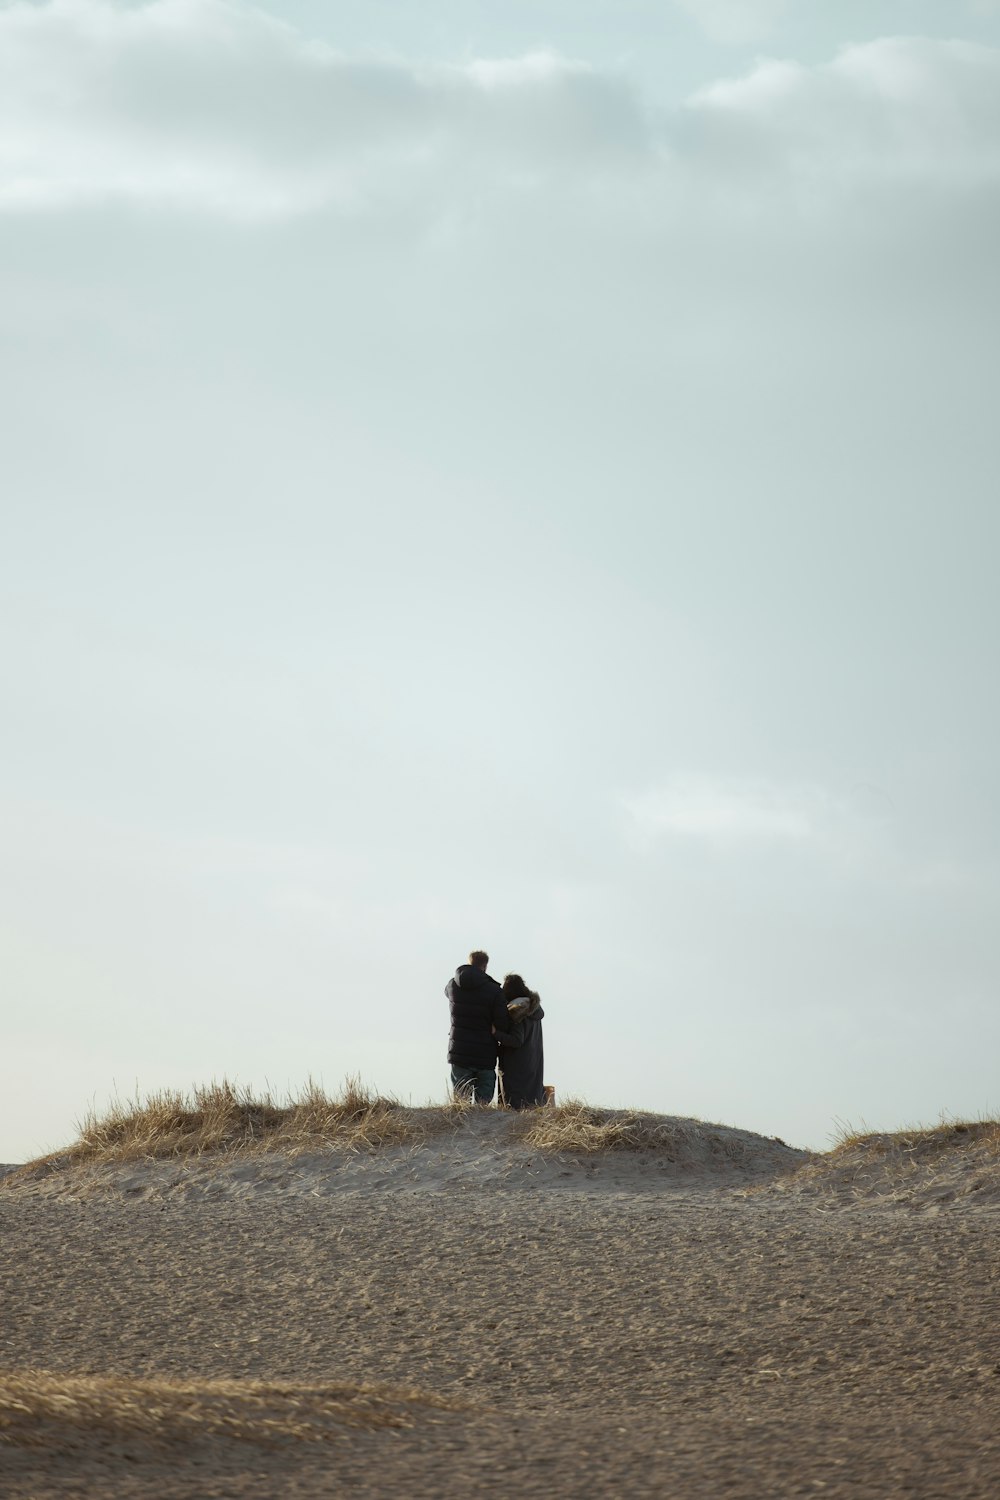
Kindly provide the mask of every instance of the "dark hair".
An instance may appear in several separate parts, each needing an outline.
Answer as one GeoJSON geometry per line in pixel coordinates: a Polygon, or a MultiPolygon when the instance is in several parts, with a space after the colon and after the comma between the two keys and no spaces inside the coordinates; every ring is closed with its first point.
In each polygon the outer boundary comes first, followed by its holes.
{"type": "Polygon", "coordinates": [[[469,953],[469,963],[474,966],[484,968],[488,967],[489,957],[485,951],[479,950],[475,950],[469,953]]]}
{"type": "Polygon", "coordinates": [[[519,974],[512,973],[505,976],[502,986],[503,993],[508,1000],[530,999],[532,995],[524,980],[519,974]]]}

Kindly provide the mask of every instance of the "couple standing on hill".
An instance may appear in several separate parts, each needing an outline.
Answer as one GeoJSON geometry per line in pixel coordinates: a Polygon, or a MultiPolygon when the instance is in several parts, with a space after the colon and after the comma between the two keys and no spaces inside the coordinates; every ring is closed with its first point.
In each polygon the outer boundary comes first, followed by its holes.
{"type": "Polygon", "coordinates": [[[445,991],[449,1000],[451,1021],[448,1054],[455,1097],[474,1099],[476,1103],[489,1104],[494,1096],[498,1061],[500,1080],[500,1103],[518,1109],[544,1104],[542,1019],[543,1012],[537,993],[531,992],[519,974],[507,974],[502,986],[487,973],[488,954],[478,949],[469,954],[469,963],[460,966],[445,991]]]}

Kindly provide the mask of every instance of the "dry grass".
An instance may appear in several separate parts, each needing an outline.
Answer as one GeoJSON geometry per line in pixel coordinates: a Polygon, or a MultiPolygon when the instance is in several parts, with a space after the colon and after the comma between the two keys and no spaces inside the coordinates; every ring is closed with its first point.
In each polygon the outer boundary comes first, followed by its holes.
{"type": "Polygon", "coordinates": [[[611,1152],[648,1152],[675,1163],[705,1159],[706,1155],[731,1161],[746,1154],[746,1148],[736,1135],[699,1122],[670,1119],[643,1111],[596,1108],[578,1100],[569,1100],[557,1107],[524,1112],[519,1118],[519,1134],[523,1143],[542,1151],[571,1155],[593,1155],[611,1152]]]}
{"type": "Polygon", "coordinates": [[[889,1133],[855,1132],[848,1126],[841,1127],[837,1144],[825,1155],[817,1156],[780,1184],[783,1189],[800,1192],[835,1195],[846,1201],[874,1198],[927,1205],[978,1195],[981,1201],[1000,1196],[1000,1119],[947,1122],[931,1127],[916,1127],[889,1133]]]}
{"type": "Polygon", "coordinates": [[[454,1403],[424,1391],[365,1384],[319,1384],[304,1387],[242,1380],[132,1380],[110,1376],[79,1376],[31,1371],[0,1374],[0,1445],[56,1450],[111,1443],[160,1448],[216,1437],[258,1444],[326,1440],[342,1435],[346,1429],[402,1428],[427,1419],[433,1410],[457,1409],[454,1403]]]}
{"type": "MultiPolygon", "coordinates": [[[[288,1158],[327,1151],[373,1152],[384,1147],[419,1148],[433,1137],[480,1123],[495,1113],[464,1098],[417,1109],[381,1095],[349,1078],[338,1097],[330,1098],[313,1082],[283,1103],[225,1081],[194,1089],[190,1095],[168,1090],[132,1100],[116,1100],[102,1115],[91,1110],[81,1123],[79,1139],[69,1147],[19,1167],[0,1179],[0,1191],[42,1181],[52,1175],[79,1168],[112,1167],[151,1161],[199,1162],[268,1155],[288,1158]]],[[[616,1152],[649,1153],[674,1164],[712,1166],[744,1161],[754,1150],[736,1131],[695,1121],[673,1119],[642,1111],[602,1109],[571,1099],[560,1105],[506,1115],[509,1142],[548,1154],[591,1157],[616,1152]]]]}
{"type": "Polygon", "coordinates": [[[151,1094],[144,1099],[116,1100],[102,1115],[90,1111],[81,1123],[79,1139],[66,1149],[41,1158],[10,1174],[1,1181],[12,1186],[26,1178],[79,1165],[118,1164],[147,1160],[188,1159],[211,1155],[275,1152],[286,1155],[333,1148],[368,1151],[386,1146],[422,1144],[429,1135],[456,1125],[459,1108],[415,1109],[378,1095],[355,1079],[348,1079],[339,1095],[331,1099],[312,1081],[298,1094],[279,1104],[270,1094],[260,1096],[225,1081],[194,1089],[190,1096],[173,1090],[151,1094]]]}
{"type": "Polygon", "coordinates": [[[917,1126],[890,1133],[855,1131],[848,1125],[841,1126],[836,1143],[826,1159],[833,1161],[844,1156],[860,1152],[871,1159],[916,1154],[924,1158],[980,1148],[1000,1161],[1000,1119],[982,1119],[977,1121],[946,1121],[932,1127],[917,1126]]]}

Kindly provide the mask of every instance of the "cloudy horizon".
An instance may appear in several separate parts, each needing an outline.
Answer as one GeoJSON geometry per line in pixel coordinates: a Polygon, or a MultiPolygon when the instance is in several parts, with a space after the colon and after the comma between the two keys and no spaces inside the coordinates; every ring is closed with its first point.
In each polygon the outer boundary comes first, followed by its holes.
{"type": "Polygon", "coordinates": [[[90,1102],[225,1076],[278,1090],[354,1074],[416,1103],[445,1097],[446,979],[475,945],[543,992],[549,1075],[561,1094],[715,1120],[822,1149],[840,1120],[877,1129],[996,1111],[1000,800],[995,779],[997,259],[1000,241],[1000,6],[893,0],[868,6],[715,0],[495,7],[438,0],[418,16],[390,0],[364,17],[339,4],[55,0],[0,5],[0,378],[3,390],[3,963],[9,1066],[0,1159],[15,1161],[65,1143],[90,1102]]]}

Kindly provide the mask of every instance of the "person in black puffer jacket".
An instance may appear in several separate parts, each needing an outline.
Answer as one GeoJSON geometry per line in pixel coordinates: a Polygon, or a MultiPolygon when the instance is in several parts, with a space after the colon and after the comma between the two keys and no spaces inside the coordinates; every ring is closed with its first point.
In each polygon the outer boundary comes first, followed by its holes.
{"type": "Polygon", "coordinates": [[[496,1085],[497,1045],[493,1031],[507,1030],[510,1023],[505,998],[500,984],[487,974],[488,955],[479,949],[470,954],[468,964],[460,966],[445,990],[449,1001],[451,1021],[448,1052],[452,1086],[456,1097],[472,1098],[477,1103],[488,1104],[492,1101],[496,1085]]]}
{"type": "Polygon", "coordinates": [[[500,1046],[499,1058],[501,1099],[507,1107],[518,1110],[545,1103],[543,1038],[541,1024],[544,1014],[538,994],[530,990],[520,975],[510,974],[505,977],[502,988],[509,1018],[504,1028],[498,1028],[496,1038],[500,1046]]]}

